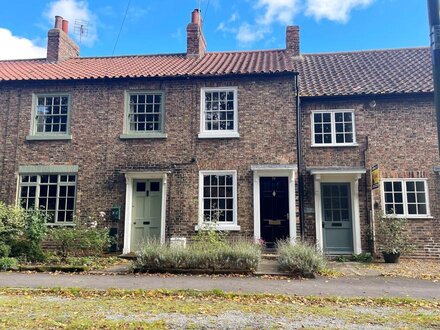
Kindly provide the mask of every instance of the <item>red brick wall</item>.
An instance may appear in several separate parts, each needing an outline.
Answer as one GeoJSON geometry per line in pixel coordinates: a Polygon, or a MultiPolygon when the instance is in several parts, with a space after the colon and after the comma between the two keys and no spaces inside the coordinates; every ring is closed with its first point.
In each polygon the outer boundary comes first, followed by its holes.
{"type": "MultiPolygon", "coordinates": [[[[390,177],[423,177],[428,179],[429,196],[432,219],[409,219],[411,235],[416,248],[413,255],[419,257],[433,257],[440,258],[440,242],[439,175],[433,172],[433,166],[440,164],[437,146],[437,137],[435,113],[432,94],[415,96],[375,97],[327,99],[302,99],[302,108],[303,160],[307,167],[316,166],[348,166],[370,168],[377,163],[383,178],[390,177]],[[359,146],[334,148],[330,147],[311,147],[310,114],[312,110],[321,110],[324,109],[355,109],[356,140],[359,146]],[[377,102],[374,108],[369,105],[373,99],[377,102]],[[368,150],[366,141],[368,137],[368,150]]],[[[367,172],[367,181],[363,175],[359,183],[360,218],[362,235],[362,249],[367,250],[368,215],[372,209],[370,176],[367,172]],[[368,184],[365,192],[365,183],[368,184]]],[[[306,173],[306,207],[314,208],[313,178],[306,173]]],[[[307,214],[306,225],[306,231],[309,239],[314,240],[315,235],[314,214],[307,214]]],[[[375,201],[381,202],[376,196],[375,201]]],[[[378,191],[374,194],[380,195],[378,191]]]]}
{"type": "MultiPolygon", "coordinates": [[[[241,235],[253,235],[252,173],[249,168],[253,164],[296,164],[295,106],[293,77],[259,77],[224,79],[141,80],[120,80],[93,82],[58,82],[7,84],[0,91],[0,135],[6,143],[0,159],[0,200],[11,203],[15,200],[16,186],[16,174],[19,165],[35,165],[70,164],[79,166],[77,203],[76,208],[79,215],[96,215],[101,211],[108,212],[113,205],[121,205],[123,218],[125,200],[125,177],[120,171],[146,169],[170,169],[166,235],[185,236],[194,234],[198,211],[198,170],[238,170],[238,223],[242,228],[241,235]],[[124,90],[163,90],[165,94],[165,130],[168,135],[167,139],[149,139],[121,140],[124,111],[124,90]],[[200,88],[207,86],[238,86],[239,139],[198,139],[200,124],[200,88]],[[72,141],[25,141],[30,129],[32,93],[66,92],[71,94],[72,115],[71,120],[72,141]]],[[[123,219],[118,223],[120,238],[123,234],[123,219]]]]}

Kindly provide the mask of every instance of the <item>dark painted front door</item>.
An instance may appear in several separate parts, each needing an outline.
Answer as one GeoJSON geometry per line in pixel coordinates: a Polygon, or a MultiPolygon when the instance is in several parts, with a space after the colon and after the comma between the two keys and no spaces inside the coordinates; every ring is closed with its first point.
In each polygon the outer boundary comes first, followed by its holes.
{"type": "Polygon", "coordinates": [[[289,214],[288,191],[288,177],[260,177],[260,218],[261,237],[266,243],[266,247],[273,247],[277,240],[284,239],[289,236],[289,222],[288,218],[289,214]]]}
{"type": "Polygon", "coordinates": [[[352,221],[350,183],[322,183],[321,189],[322,199],[324,250],[328,253],[333,254],[348,253],[353,253],[353,238],[352,221]]]}

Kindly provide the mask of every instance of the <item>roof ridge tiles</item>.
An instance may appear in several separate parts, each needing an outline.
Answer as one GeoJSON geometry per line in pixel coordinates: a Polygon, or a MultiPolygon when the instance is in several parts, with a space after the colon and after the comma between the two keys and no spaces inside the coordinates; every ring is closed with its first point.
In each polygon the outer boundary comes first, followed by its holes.
{"type": "Polygon", "coordinates": [[[333,55],[353,54],[366,53],[375,53],[395,51],[399,51],[418,50],[427,50],[431,49],[427,46],[417,46],[419,47],[415,47],[393,48],[376,49],[364,50],[342,51],[333,52],[311,53],[302,53],[301,56],[314,56],[333,55]]]}

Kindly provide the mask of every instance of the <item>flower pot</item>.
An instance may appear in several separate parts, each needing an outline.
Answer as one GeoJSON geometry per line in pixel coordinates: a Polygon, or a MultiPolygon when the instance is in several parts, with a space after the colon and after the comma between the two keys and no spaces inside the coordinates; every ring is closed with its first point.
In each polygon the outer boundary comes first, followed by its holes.
{"type": "Polygon", "coordinates": [[[398,263],[399,261],[400,256],[400,252],[394,253],[388,253],[382,252],[384,259],[385,263],[398,263]]]}

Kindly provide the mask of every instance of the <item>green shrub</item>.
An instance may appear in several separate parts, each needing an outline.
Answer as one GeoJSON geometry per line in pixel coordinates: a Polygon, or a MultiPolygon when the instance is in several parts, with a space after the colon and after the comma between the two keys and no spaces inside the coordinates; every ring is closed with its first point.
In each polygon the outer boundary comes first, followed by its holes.
{"type": "Polygon", "coordinates": [[[0,260],[0,271],[4,271],[12,269],[12,268],[17,266],[17,260],[14,258],[5,257],[1,257],[0,260]]]}
{"type": "Polygon", "coordinates": [[[325,266],[325,259],[322,253],[314,246],[308,243],[296,242],[295,244],[291,244],[288,240],[285,240],[277,242],[277,251],[279,255],[278,260],[280,268],[281,269],[288,272],[293,275],[307,277],[313,277],[315,273],[322,271],[325,266]]]}
{"type": "Polygon", "coordinates": [[[238,241],[234,243],[220,245],[215,248],[206,248],[208,243],[198,241],[188,244],[188,247],[162,245],[156,241],[148,241],[142,247],[134,264],[135,268],[141,271],[192,270],[204,270],[209,271],[232,270],[248,272],[254,270],[258,265],[261,255],[261,250],[259,246],[253,243],[245,241],[238,241]]]}
{"type": "Polygon", "coordinates": [[[11,242],[11,255],[24,261],[37,262],[44,261],[45,255],[41,245],[47,234],[47,222],[50,218],[46,213],[39,209],[30,209],[23,212],[24,222],[21,235],[11,242]]]}
{"type": "Polygon", "coordinates": [[[11,249],[9,245],[8,245],[4,242],[0,241],[0,258],[4,257],[8,257],[11,249]]]}
{"type": "Polygon", "coordinates": [[[46,224],[48,217],[43,211],[36,209],[25,210],[20,207],[14,205],[8,206],[0,202],[0,255],[5,257],[10,255],[28,261],[40,261],[45,258],[41,247],[41,243],[45,236],[46,232],[46,224]]]}
{"type": "Polygon", "coordinates": [[[0,203],[0,257],[3,256],[7,257],[9,255],[11,248],[11,243],[22,235],[25,224],[25,219],[24,210],[19,207],[12,205],[8,206],[1,202],[0,203]]]}
{"type": "Polygon", "coordinates": [[[376,213],[375,240],[380,251],[387,254],[405,254],[413,251],[414,247],[411,243],[411,238],[408,231],[408,222],[406,218],[397,217],[392,214],[383,215],[379,213],[376,213]]]}
{"type": "Polygon", "coordinates": [[[367,252],[362,252],[364,253],[357,254],[353,254],[352,256],[352,260],[356,262],[369,263],[373,261],[373,257],[371,253],[367,252]]]}
{"type": "Polygon", "coordinates": [[[367,252],[364,252],[359,254],[345,255],[340,255],[336,257],[335,258],[334,260],[338,262],[347,262],[351,261],[356,262],[369,263],[373,261],[373,257],[371,253],[367,252]]]}
{"type": "Polygon", "coordinates": [[[51,228],[49,235],[50,240],[55,245],[56,253],[65,261],[68,257],[77,256],[96,256],[100,255],[108,249],[112,243],[112,240],[109,234],[109,230],[106,228],[97,228],[94,221],[85,223],[75,219],[74,226],[67,227],[51,228]]]}

